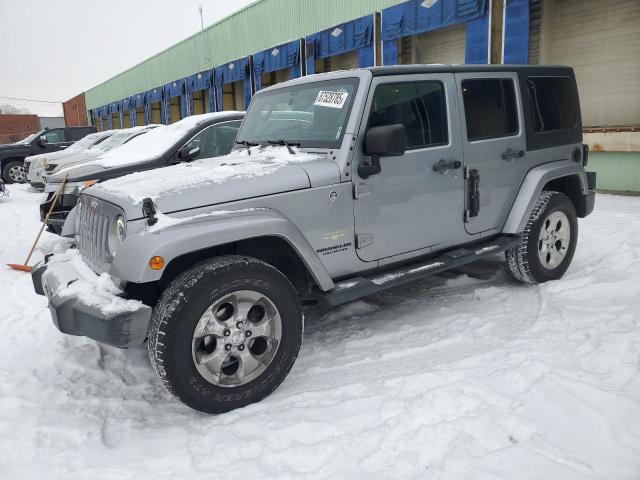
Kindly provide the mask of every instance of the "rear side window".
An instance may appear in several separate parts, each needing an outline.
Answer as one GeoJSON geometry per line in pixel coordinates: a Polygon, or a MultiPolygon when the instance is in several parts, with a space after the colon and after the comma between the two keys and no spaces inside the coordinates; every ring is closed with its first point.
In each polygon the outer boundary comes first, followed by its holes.
{"type": "Polygon", "coordinates": [[[375,91],[369,121],[369,128],[379,126],[398,124],[404,125],[407,137],[408,149],[415,149],[448,144],[448,129],[445,92],[443,83],[438,81],[424,81],[419,82],[384,84],[378,86],[375,91]]]}
{"type": "Polygon", "coordinates": [[[544,132],[572,128],[576,127],[576,108],[571,79],[567,77],[532,77],[527,80],[527,85],[532,115],[532,123],[534,132],[544,132]]]}
{"type": "Polygon", "coordinates": [[[515,88],[512,79],[470,79],[461,81],[466,121],[467,137],[469,141],[497,138],[515,135],[518,131],[518,117],[515,96],[515,88]]]}

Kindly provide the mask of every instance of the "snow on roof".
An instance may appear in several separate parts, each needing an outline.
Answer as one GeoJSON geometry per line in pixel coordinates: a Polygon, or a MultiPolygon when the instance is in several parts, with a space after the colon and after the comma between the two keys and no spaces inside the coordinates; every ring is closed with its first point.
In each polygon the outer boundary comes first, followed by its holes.
{"type": "Polygon", "coordinates": [[[118,148],[84,165],[96,165],[104,167],[111,167],[145,162],[153,160],[164,154],[187,134],[191,130],[204,122],[242,113],[235,111],[228,111],[189,116],[173,124],[166,126],[160,126],[146,133],[135,138],[118,148]]]}
{"type": "Polygon", "coordinates": [[[206,184],[221,184],[231,179],[252,178],[271,174],[284,166],[306,162],[319,159],[318,155],[298,152],[293,155],[284,147],[279,146],[253,147],[250,154],[246,149],[233,151],[228,155],[220,157],[204,159],[189,163],[183,163],[151,171],[138,172],[98,184],[93,187],[94,191],[99,190],[129,198],[138,203],[148,197],[154,199],[168,193],[196,187],[206,184]]]}

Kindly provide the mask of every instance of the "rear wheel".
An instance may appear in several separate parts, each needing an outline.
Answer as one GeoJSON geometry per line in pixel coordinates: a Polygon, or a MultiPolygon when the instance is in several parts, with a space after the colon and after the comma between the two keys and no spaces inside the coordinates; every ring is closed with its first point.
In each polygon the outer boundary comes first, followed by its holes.
{"type": "Polygon", "coordinates": [[[303,327],[301,310],[296,291],[287,278],[272,266],[253,258],[237,256],[226,256],[205,261],[193,267],[175,279],[163,294],[154,310],[149,338],[149,351],[151,361],[169,391],[191,408],[208,413],[221,413],[259,401],[276,389],[290,371],[300,348],[303,327]]]}
{"type": "Polygon", "coordinates": [[[23,161],[16,160],[7,163],[2,170],[2,175],[4,179],[7,184],[18,183],[23,183],[26,181],[26,177],[24,169],[23,161]]]}
{"type": "Polygon", "coordinates": [[[576,248],[578,233],[578,226],[577,217],[574,206],[567,196],[558,192],[543,192],[539,197],[524,230],[520,244],[516,247],[505,252],[507,263],[510,271],[514,278],[520,281],[528,283],[540,283],[561,278],[568,268],[571,262],[576,248]]]}

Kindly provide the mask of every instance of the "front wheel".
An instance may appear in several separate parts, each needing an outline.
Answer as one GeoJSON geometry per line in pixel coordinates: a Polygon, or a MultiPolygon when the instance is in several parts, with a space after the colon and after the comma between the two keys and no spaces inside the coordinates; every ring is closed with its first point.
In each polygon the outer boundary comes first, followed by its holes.
{"type": "Polygon", "coordinates": [[[177,277],[163,293],[153,313],[148,345],[151,362],[168,390],[189,407],[207,413],[221,413],[260,401],[276,389],[289,372],[297,356],[301,344],[303,327],[302,313],[296,290],[282,273],[266,263],[249,257],[235,256],[224,256],[201,262],[177,277]]]}
{"type": "Polygon", "coordinates": [[[9,162],[3,167],[2,171],[2,175],[4,179],[7,184],[20,183],[24,183],[26,180],[23,161],[15,160],[10,162],[9,162]]]}
{"type": "Polygon", "coordinates": [[[524,230],[520,244],[516,247],[505,252],[507,263],[512,276],[517,280],[528,283],[540,283],[561,278],[569,267],[575,251],[578,235],[578,225],[576,211],[570,199],[564,193],[545,191],[539,196],[524,230]]]}

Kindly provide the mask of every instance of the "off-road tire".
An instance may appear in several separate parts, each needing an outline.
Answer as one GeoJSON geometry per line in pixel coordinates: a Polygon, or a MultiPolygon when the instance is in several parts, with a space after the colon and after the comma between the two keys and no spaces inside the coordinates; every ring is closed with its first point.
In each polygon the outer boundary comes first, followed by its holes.
{"type": "Polygon", "coordinates": [[[14,160],[6,163],[2,169],[2,178],[6,184],[21,183],[26,183],[26,176],[24,173],[23,161],[19,160],[14,160]],[[23,176],[22,174],[23,179],[22,181],[18,181],[11,176],[11,170],[19,167],[23,167],[23,176]]]}
{"type": "Polygon", "coordinates": [[[189,407],[206,413],[219,414],[260,401],[275,390],[291,370],[300,349],[303,331],[303,317],[297,292],[291,283],[279,270],[264,262],[250,257],[230,255],[206,260],[185,271],[173,280],[163,293],[153,311],[148,338],[148,350],[151,363],[167,389],[189,407]],[[196,368],[192,355],[192,337],[197,324],[206,309],[219,298],[239,290],[251,290],[268,296],[279,311],[282,326],[280,343],[266,370],[256,378],[243,385],[235,386],[220,386],[206,380],[196,368]]]}
{"type": "Polygon", "coordinates": [[[549,191],[543,191],[538,198],[521,237],[520,245],[505,251],[505,255],[509,271],[514,278],[520,282],[536,284],[558,279],[562,277],[568,268],[574,255],[578,236],[578,223],[575,208],[570,199],[564,193],[549,191]],[[562,212],[568,218],[570,226],[570,239],[568,248],[561,263],[554,268],[550,269],[544,267],[538,255],[538,243],[541,229],[546,219],[556,211],[562,212]]]}

